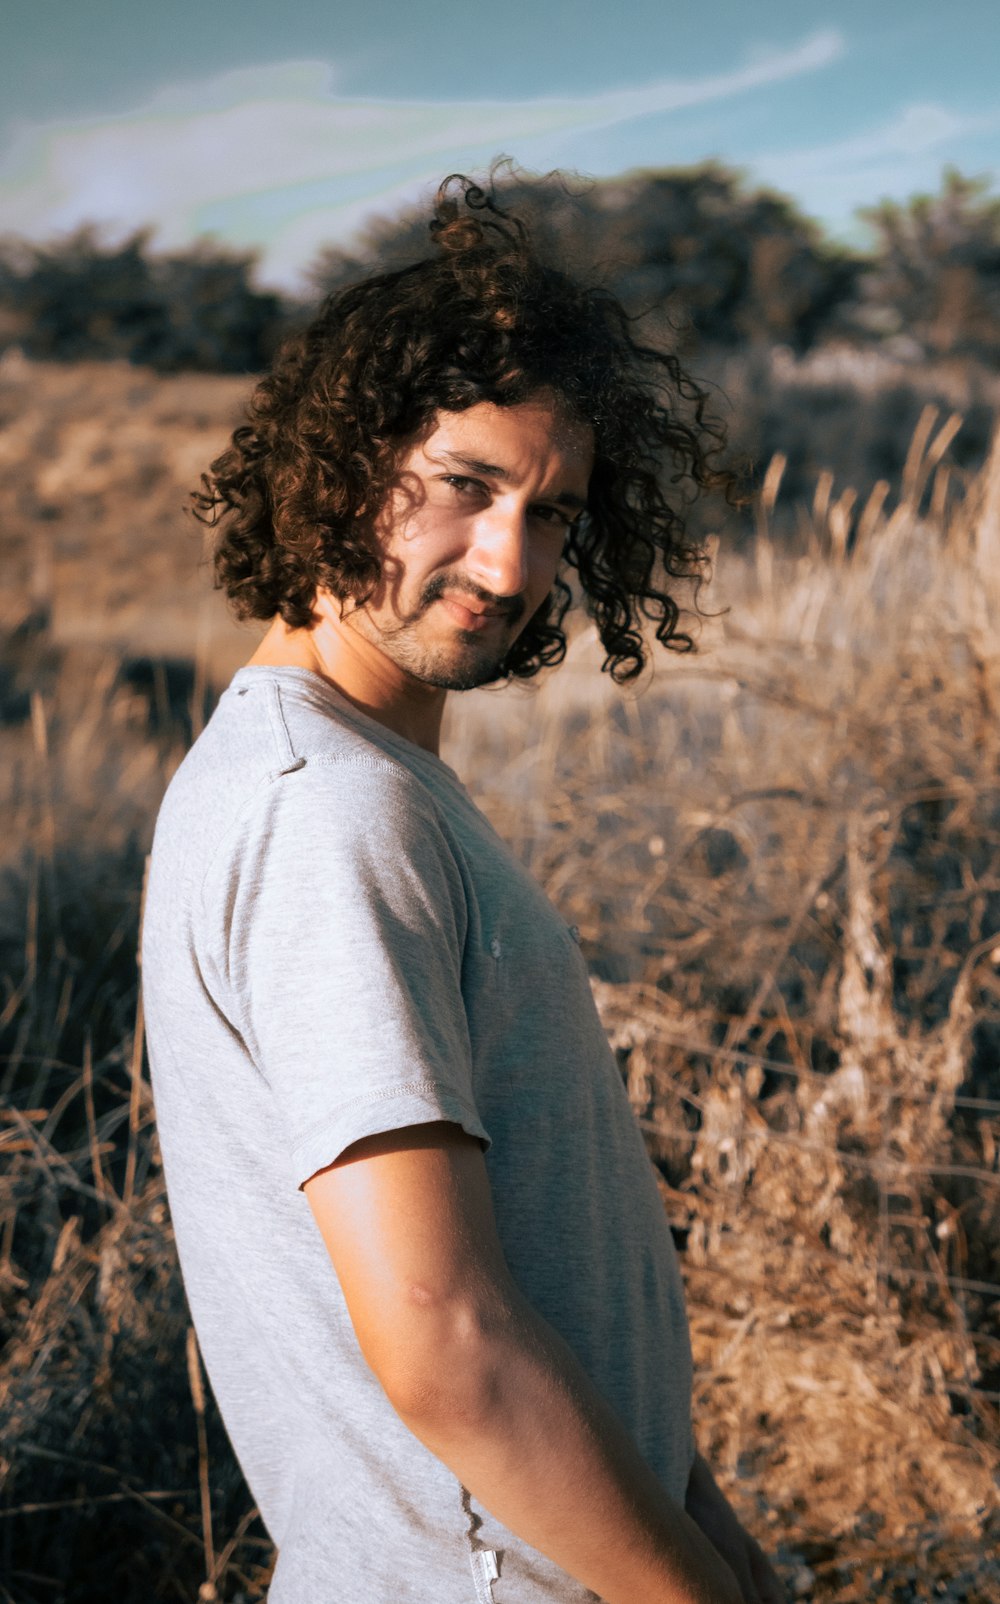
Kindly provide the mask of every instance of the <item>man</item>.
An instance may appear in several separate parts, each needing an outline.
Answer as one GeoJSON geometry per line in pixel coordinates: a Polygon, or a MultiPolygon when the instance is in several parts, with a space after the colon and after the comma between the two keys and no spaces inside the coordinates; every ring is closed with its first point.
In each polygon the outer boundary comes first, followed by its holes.
{"type": "Polygon", "coordinates": [[[642,667],[641,611],[664,642],[681,640],[668,577],[697,571],[697,556],[659,485],[665,467],[699,485],[712,481],[697,395],[671,358],[636,346],[618,304],[537,262],[520,227],[464,179],[440,191],[429,259],[343,290],[280,357],[199,498],[204,514],[224,513],[215,571],[240,614],[274,620],[172,782],[157,823],[144,923],[143,969],[153,1082],[168,1189],[185,1285],[209,1376],[246,1477],[278,1549],[271,1604],[578,1604],[723,1604],[780,1597],[771,1567],[741,1528],[692,1445],[689,1342],[676,1259],[654,1181],[570,930],[497,838],[437,751],[445,695],[559,660],[572,567],[616,675],[642,667]],[[694,405],[690,422],[676,415],[677,391],[694,405]]]}

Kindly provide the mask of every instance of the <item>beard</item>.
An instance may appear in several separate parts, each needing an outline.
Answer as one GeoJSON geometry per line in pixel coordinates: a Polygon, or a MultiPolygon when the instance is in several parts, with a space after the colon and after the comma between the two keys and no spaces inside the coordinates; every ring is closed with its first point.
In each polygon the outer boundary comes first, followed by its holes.
{"type": "Polygon", "coordinates": [[[505,676],[505,661],[524,617],[525,605],[521,597],[502,601],[464,579],[444,573],[434,576],[422,589],[415,609],[392,628],[379,631],[378,645],[387,656],[415,679],[432,687],[449,691],[469,690],[495,682],[505,676]],[[501,638],[486,642],[479,631],[454,629],[448,641],[430,641],[422,637],[420,626],[434,604],[447,594],[471,597],[493,610],[500,608],[505,622],[501,638]]]}
{"type": "Polygon", "coordinates": [[[380,640],[381,650],[413,678],[427,685],[448,691],[470,690],[496,681],[504,677],[504,664],[511,644],[509,640],[491,648],[484,645],[474,633],[456,630],[454,643],[449,645],[433,645],[420,641],[413,635],[401,630],[380,640]]]}

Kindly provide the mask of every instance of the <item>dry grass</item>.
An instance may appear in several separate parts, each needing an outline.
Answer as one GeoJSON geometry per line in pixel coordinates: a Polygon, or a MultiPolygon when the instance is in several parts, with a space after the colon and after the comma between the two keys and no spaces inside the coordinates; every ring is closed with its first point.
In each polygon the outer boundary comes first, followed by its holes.
{"type": "MultiPolygon", "coordinates": [[[[567,664],[534,692],[473,693],[454,704],[446,754],[582,934],[598,997],[682,1242],[696,1356],[698,1432],[747,1520],[777,1554],[796,1596],[821,1600],[997,1600],[997,1394],[1000,1389],[1000,651],[1000,453],[964,498],[944,479],[943,418],[928,419],[901,487],[861,510],[823,484],[808,519],[814,550],[793,560],[771,544],[766,522],[781,463],[770,474],[752,563],[721,550],[710,604],[731,609],[705,626],[700,657],[666,662],[639,695],[622,695],[597,675],[593,640],[581,632],[567,664]]],[[[236,398],[229,381],[162,381],[57,369],[45,385],[22,370],[5,378],[35,420],[4,447],[31,475],[4,503],[7,548],[22,578],[8,594],[3,772],[10,825],[0,845],[0,1024],[4,1033],[0,1242],[2,1470],[0,1598],[58,1600],[262,1597],[270,1557],[190,1346],[141,1058],[134,961],[142,862],[158,797],[182,749],[165,679],[153,731],[147,698],[120,676],[118,658],[159,640],[152,604],[162,586],[178,632],[171,652],[225,672],[249,645],[198,606],[197,540],[162,551],[189,475],[224,435],[236,398]],[[79,511],[64,460],[87,417],[115,416],[79,511]],[[11,636],[18,611],[42,622],[49,602],[54,626],[11,636]],[[184,470],[156,473],[161,433],[184,470]],[[47,531],[45,563],[30,555],[38,528],[47,531]],[[145,450],[150,496],[132,470],[145,450]],[[93,638],[103,619],[112,654],[93,638]]]]}

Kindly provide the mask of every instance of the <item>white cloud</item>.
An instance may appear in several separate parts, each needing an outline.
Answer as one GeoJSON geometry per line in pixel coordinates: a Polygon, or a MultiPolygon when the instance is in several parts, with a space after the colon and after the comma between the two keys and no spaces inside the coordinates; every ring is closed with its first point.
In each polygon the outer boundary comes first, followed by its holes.
{"type": "Polygon", "coordinates": [[[204,82],[167,87],[136,112],[98,120],[23,126],[0,165],[0,207],[8,230],[41,239],[89,220],[120,231],[152,221],[163,246],[180,245],[207,229],[240,245],[264,244],[264,274],[288,282],[321,242],[346,234],[376,207],[385,207],[451,167],[480,167],[498,150],[513,150],[521,159],[545,166],[565,159],[567,137],[632,121],[639,117],[721,101],[820,69],[838,59],[846,48],[841,34],[827,29],[788,49],[759,54],[744,66],[693,80],[673,79],[576,98],[464,102],[397,101],[340,97],[331,92],[331,68],[318,62],[293,62],[229,72],[204,82]]]}
{"type": "Polygon", "coordinates": [[[791,184],[825,175],[839,175],[846,172],[859,173],[870,167],[880,167],[888,161],[899,164],[935,153],[946,155],[962,138],[1000,128],[1000,115],[995,113],[976,116],[960,115],[939,104],[919,103],[904,108],[886,122],[857,136],[803,149],[766,154],[751,160],[755,171],[766,172],[777,181],[791,184]]]}
{"type": "Polygon", "coordinates": [[[851,137],[820,145],[748,158],[747,165],[756,178],[792,194],[808,210],[832,226],[857,234],[850,221],[859,205],[872,204],[884,195],[898,199],[920,190],[937,189],[943,164],[962,165],[962,142],[1000,129],[1000,113],[974,114],[957,113],[938,103],[915,103],[900,109],[884,122],[851,137]]]}
{"type": "Polygon", "coordinates": [[[687,82],[668,81],[642,89],[634,89],[594,99],[606,99],[610,105],[620,108],[611,120],[627,120],[648,113],[679,110],[732,96],[813,71],[832,64],[844,55],[846,47],[842,34],[829,28],[816,34],[790,50],[755,54],[751,62],[744,68],[687,82]]]}

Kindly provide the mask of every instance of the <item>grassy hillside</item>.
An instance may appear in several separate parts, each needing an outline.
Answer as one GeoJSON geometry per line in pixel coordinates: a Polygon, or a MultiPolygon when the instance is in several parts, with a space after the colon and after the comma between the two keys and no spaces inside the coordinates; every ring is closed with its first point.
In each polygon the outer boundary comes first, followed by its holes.
{"type": "MultiPolygon", "coordinates": [[[[777,1556],[794,1596],[827,1601],[995,1600],[1000,1326],[1000,452],[971,484],[948,472],[948,418],[925,414],[903,478],[860,506],[822,479],[798,514],[801,555],[771,541],[768,521],[788,493],[772,464],[750,556],[722,529],[698,656],[664,661],[636,695],[609,684],[588,630],[574,636],[569,661],[532,690],[479,691],[453,700],[445,753],[581,935],[596,991],[682,1247],[696,1357],[698,1437],[746,1520],[777,1556]]],[[[218,684],[253,648],[208,590],[199,527],[181,516],[184,494],[230,428],[245,386],[222,378],[154,379],[129,368],[38,369],[8,361],[0,375],[3,562],[0,761],[6,829],[0,844],[0,1311],[0,1580],[15,1602],[263,1597],[271,1554],[202,1379],[178,1280],[145,1072],[135,960],[143,861],[159,796],[218,684]]]]}

